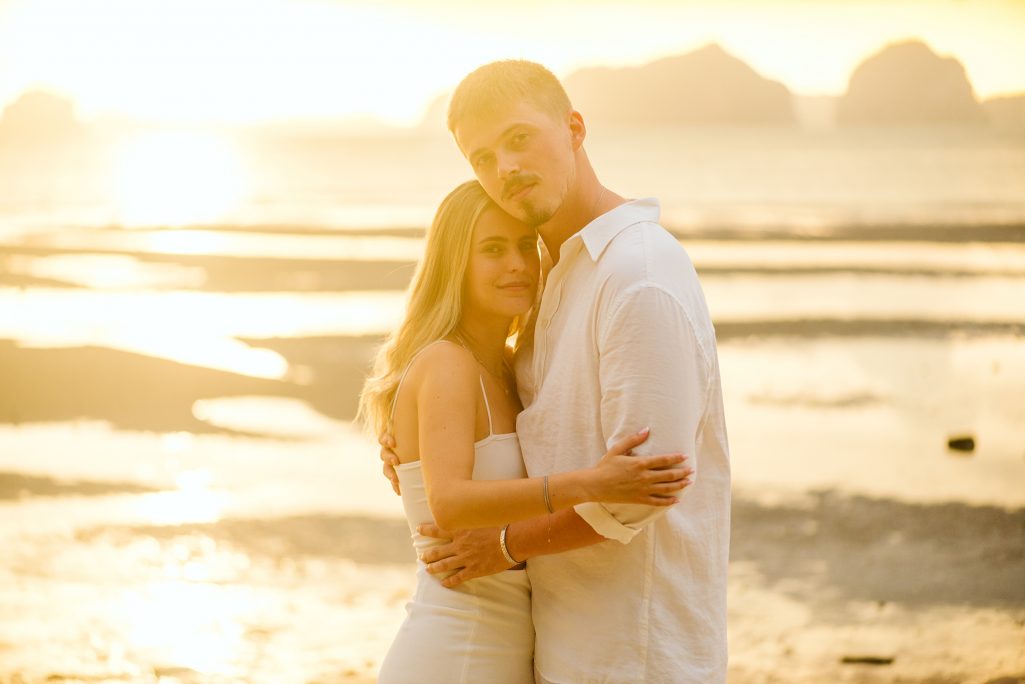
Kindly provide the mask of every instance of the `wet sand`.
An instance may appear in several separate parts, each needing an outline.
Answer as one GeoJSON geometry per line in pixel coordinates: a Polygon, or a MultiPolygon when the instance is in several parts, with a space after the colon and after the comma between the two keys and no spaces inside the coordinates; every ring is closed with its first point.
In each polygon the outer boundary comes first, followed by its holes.
{"type": "MultiPolygon", "coordinates": [[[[25,470],[0,473],[0,503],[8,517],[4,545],[15,550],[1,573],[22,589],[0,618],[0,682],[68,681],[293,682],[370,682],[412,587],[412,555],[404,522],[397,518],[315,510],[267,517],[236,513],[205,522],[157,524],[103,522],[106,513],[85,514],[66,534],[34,533],[12,520],[39,520],[68,511],[176,492],[177,486],[40,474],[26,461],[25,470]],[[171,620],[171,633],[140,642],[121,622],[126,592],[156,610],[175,611],[163,602],[175,595],[189,611],[171,620]],[[214,657],[196,659],[199,647],[185,640],[194,657],[174,659],[174,619],[187,626],[206,615],[205,629],[223,619],[244,631],[230,638],[219,630],[211,642],[230,655],[230,667],[214,657]],[[76,657],[32,656],[37,631],[76,657]],[[237,591],[262,606],[256,615],[235,603],[237,591]],[[82,567],[108,563],[122,566],[114,572],[91,572],[82,567]],[[199,606],[206,600],[219,609],[208,616],[199,606]]],[[[734,501],[730,592],[731,684],[822,682],[1003,684],[1025,680],[1025,509],[951,502],[920,503],[827,490],[779,490],[745,487],[741,476],[734,501]]],[[[0,421],[27,427],[71,420],[104,420],[121,431],[188,432],[200,439],[230,439],[244,454],[247,443],[266,442],[284,458],[312,447],[316,439],[198,424],[190,406],[203,398],[262,395],[304,402],[331,420],[350,420],[362,374],[380,337],[246,340],[248,344],[274,349],[294,364],[313,369],[309,384],[259,380],[104,349],[22,349],[10,343],[0,344],[0,370],[17,384],[5,386],[0,421]]],[[[376,488],[376,496],[392,497],[372,467],[355,482],[339,464],[320,475],[339,482],[340,491],[376,488]]],[[[285,463],[280,475],[296,492],[313,486],[317,471],[290,471],[285,463]]],[[[373,445],[367,440],[360,448],[362,457],[373,464],[373,445]]],[[[733,338],[727,326],[721,345],[733,338]]]]}
{"type": "MultiPolygon", "coordinates": [[[[0,585],[0,682],[371,682],[414,585],[412,554],[399,503],[380,476],[373,441],[352,428],[356,397],[381,335],[277,333],[231,337],[243,349],[272,350],[288,369],[281,378],[257,377],[103,346],[35,346],[20,339],[0,339],[0,585]]],[[[734,460],[735,489],[729,590],[730,684],[853,682],[867,684],[1022,684],[1025,676],[1025,436],[1008,427],[1025,423],[1020,393],[1025,319],[1010,302],[993,317],[952,315],[935,319],[875,312],[726,317],[716,321],[734,460]],[[947,433],[965,424],[976,427],[980,447],[970,455],[945,451],[947,433]]],[[[20,266],[51,256],[112,255],[190,275],[149,287],[233,294],[217,315],[230,316],[242,293],[310,293],[400,290],[413,270],[407,258],[350,260],[72,249],[27,243],[0,248],[0,287],[88,289],[72,277],[34,275],[20,266]]],[[[802,242],[923,239],[967,246],[981,235],[1012,245],[1022,239],[1021,226],[849,231],[801,238],[802,242]]],[[[917,275],[913,268],[889,265],[753,265],[697,264],[703,275],[760,277],[762,286],[790,276],[828,273],[917,275]]],[[[1004,273],[989,263],[943,266],[937,275],[945,279],[1004,273]]],[[[398,229],[367,233],[412,239],[423,232],[398,229]]],[[[761,230],[759,237],[787,241],[794,235],[761,230]]],[[[702,239],[734,237],[708,229],[702,239]]]]}

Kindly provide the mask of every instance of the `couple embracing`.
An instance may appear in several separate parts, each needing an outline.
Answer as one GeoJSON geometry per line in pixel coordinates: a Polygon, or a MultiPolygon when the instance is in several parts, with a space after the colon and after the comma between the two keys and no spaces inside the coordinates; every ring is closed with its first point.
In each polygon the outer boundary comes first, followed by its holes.
{"type": "Polygon", "coordinates": [[[418,555],[417,589],[379,675],[380,684],[651,682],[723,683],[726,677],[726,585],[730,511],[729,462],[714,331],[693,265],[678,242],[660,226],[657,200],[626,200],[601,185],[583,148],[586,129],[558,80],[540,64],[505,60],[483,66],[466,77],[452,96],[447,123],[477,179],[457,187],[442,203],[426,237],[426,251],[411,284],[405,320],[380,351],[361,398],[361,415],[382,439],[385,471],[401,495],[418,555]]]}

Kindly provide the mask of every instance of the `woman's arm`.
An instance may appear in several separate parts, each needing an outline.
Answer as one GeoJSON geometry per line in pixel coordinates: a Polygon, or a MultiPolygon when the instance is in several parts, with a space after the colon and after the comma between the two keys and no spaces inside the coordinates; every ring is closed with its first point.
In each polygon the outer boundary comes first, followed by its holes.
{"type": "MultiPolygon", "coordinates": [[[[474,458],[474,433],[479,387],[477,365],[469,354],[454,345],[436,345],[425,354],[424,367],[417,393],[419,446],[429,505],[438,525],[448,529],[487,527],[547,514],[543,478],[474,481],[472,477],[474,458]]],[[[553,510],[566,509],[583,502],[594,501],[669,506],[676,502],[674,494],[688,485],[689,469],[681,467],[684,457],[678,454],[643,457],[628,456],[629,450],[647,439],[646,433],[639,433],[618,442],[594,467],[553,475],[548,478],[549,499],[553,510]]]]}

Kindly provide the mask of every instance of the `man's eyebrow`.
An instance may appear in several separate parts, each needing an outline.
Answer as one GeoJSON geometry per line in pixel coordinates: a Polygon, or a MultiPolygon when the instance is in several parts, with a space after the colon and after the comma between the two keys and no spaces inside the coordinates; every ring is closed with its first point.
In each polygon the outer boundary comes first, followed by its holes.
{"type": "MultiPolygon", "coordinates": [[[[516,128],[528,125],[524,122],[516,122],[511,124],[501,132],[497,139],[501,140],[505,138],[516,128]]],[[[488,148],[479,148],[468,154],[467,159],[473,163],[479,156],[488,152],[488,148]]]]}

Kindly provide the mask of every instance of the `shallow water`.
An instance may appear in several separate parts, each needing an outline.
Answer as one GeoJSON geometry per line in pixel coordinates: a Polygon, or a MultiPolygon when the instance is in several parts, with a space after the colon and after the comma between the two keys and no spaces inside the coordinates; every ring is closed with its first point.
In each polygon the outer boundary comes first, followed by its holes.
{"type": "MultiPolygon", "coordinates": [[[[118,186],[117,159],[83,149],[52,157],[0,149],[0,502],[0,681],[291,682],[371,682],[414,583],[412,556],[401,506],[380,474],[376,445],[351,424],[355,398],[375,343],[402,313],[402,289],[423,246],[416,230],[356,236],[358,230],[425,225],[443,193],[468,174],[448,138],[236,140],[245,182],[198,184],[191,168],[167,168],[155,154],[118,186]]],[[[735,487],[730,593],[731,682],[982,682],[1025,672],[1025,556],[1025,244],[969,241],[975,226],[1025,222],[1025,145],[979,130],[803,132],[707,130],[595,132],[589,150],[610,185],[627,194],[661,196],[666,223],[686,235],[774,228],[788,240],[683,239],[698,269],[717,328],[735,487]],[[885,239],[889,226],[960,226],[960,242],[885,239]],[[894,665],[872,671],[838,665],[849,654],[894,656],[894,665]],[[851,227],[879,229],[880,240],[801,240],[851,227]],[[961,434],[976,438],[971,453],[948,451],[946,440],[961,434]]]]}

